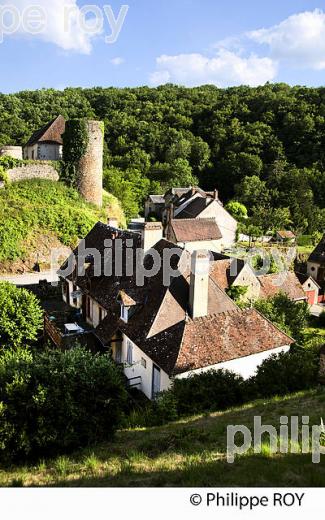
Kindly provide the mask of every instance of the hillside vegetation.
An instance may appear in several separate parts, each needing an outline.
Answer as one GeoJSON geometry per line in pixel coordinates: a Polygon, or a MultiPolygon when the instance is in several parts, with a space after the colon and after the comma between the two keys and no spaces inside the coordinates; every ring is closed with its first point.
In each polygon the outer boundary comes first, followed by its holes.
{"type": "Polygon", "coordinates": [[[107,193],[104,194],[104,207],[100,209],[88,203],[73,189],[67,187],[62,183],[45,180],[30,180],[11,184],[0,190],[0,270],[19,268],[32,268],[36,260],[48,262],[51,249],[63,245],[69,247],[75,246],[79,239],[85,236],[98,220],[106,221],[108,215],[117,217],[124,226],[125,218],[118,202],[115,197],[107,193]]]}
{"type": "Polygon", "coordinates": [[[260,486],[325,486],[325,460],[323,455],[320,464],[313,464],[311,454],[271,454],[267,437],[262,444],[262,454],[254,454],[251,449],[247,454],[238,456],[233,464],[227,463],[226,456],[227,425],[245,425],[252,431],[254,416],[262,416],[262,424],[274,425],[279,433],[280,416],[298,416],[300,427],[302,415],[310,416],[310,425],[319,425],[324,411],[325,397],[324,387],[302,393],[253,402],[238,408],[216,413],[192,417],[161,427],[118,431],[115,441],[80,451],[69,457],[62,456],[48,462],[40,461],[31,466],[9,467],[0,469],[0,486],[139,486],[148,487],[177,486],[260,486]]]}
{"type": "Polygon", "coordinates": [[[0,144],[24,144],[34,130],[61,113],[65,118],[95,118],[105,121],[105,187],[121,201],[128,217],[137,215],[143,207],[143,199],[150,192],[161,192],[171,185],[190,185],[198,182],[204,190],[217,188],[224,203],[236,198],[248,207],[250,219],[246,226],[254,227],[256,234],[288,226],[300,234],[324,231],[325,183],[325,88],[290,87],[282,83],[253,88],[241,87],[222,89],[210,85],[194,88],[189,88],[166,85],[155,89],[146,87],[118,89],[106,88],[27,91],[15,94],[0,95],[0,144]]]}

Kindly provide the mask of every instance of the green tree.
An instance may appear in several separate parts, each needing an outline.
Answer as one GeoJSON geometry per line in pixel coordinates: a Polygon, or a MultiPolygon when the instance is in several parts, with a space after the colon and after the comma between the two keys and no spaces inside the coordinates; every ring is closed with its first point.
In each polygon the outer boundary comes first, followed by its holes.
{"type": "Polygon", "coordinates": [[[9,459],[31,456],[51,456],[112,438],[113,434],[121,424],[127,396],[122,373],[108,355],[95,355],[78,347],[68,351],[48,350],[39,353],[22,350],[5,352],[0,358],[0,457],[9,459]]]}
{"type": "Polygon", "coordinates": [[[37,338],[38,334],[42,327],[43,321],[43,313],[38,300],[34,295],[25,289],[19,289],[10,283],[0,282],[0,349],[4,349],[8,347],[18,348],[24,345],[31,345],[37,338]]]}
{"type": "Polygon", "coordinates": [[[225,208],[236,220],[241,221],[245,220],[248,216],[248,212],[246,206],[243,204],[237,201],[230,201],[225,207],[225,208]]]}
{"type": "Polygon", "coordinates": [[[306,326],[309,315],[309,310],[307,302],[296,303],[290,299],[285,293],[280,293],[271,298],[259,300],[255,302],[255,308],[285,332],[298,341],[303,340],[303,330],[306,326]]]}

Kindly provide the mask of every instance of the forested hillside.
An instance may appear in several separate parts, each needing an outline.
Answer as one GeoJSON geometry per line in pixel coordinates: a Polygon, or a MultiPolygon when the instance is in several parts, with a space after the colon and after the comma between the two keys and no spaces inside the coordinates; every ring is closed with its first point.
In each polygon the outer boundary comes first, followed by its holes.
{"type": "Polygon", "coordinates": [[[141,210],[144,198],[150,191],[159,192],[172,185],[186,185],[197,183],[207,190],[218,188],[222,201],[238,200],[247,206],[250,218],[249,223],[264,232],[270,228],[289,227],[301,234],[323,231],[325,212],[325,88],[288,87],[285,83],[255,88],[243,87],[222,90],[210,85],[191,89],[168,85],[154,89],[146,87],[130,89],[100,88],[85,90],[79,89],[27,91],[13,95],[0,95],[0,144],[23,144],[34,130],[60,113],[67,118],[86,117],[105,120],[105,187],[120,199],[128,217],[135,215],[141,210]]]}

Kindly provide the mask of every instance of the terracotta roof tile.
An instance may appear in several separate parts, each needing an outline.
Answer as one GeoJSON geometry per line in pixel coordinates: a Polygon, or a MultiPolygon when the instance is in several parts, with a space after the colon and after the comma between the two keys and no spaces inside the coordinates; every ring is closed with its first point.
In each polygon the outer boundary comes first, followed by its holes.
{"type": "Polygon", "coordinates": [[[254,309],[239,310],[192,320],[186,324],[182,343],[174,370],[175,374],[206,367],[239,358],[248,356],[283,346],[292,344],[294,340],[281,331],[254,309]]]}
{"type": "Polygon", "coordinates": [[[261,276],[257,276],[261,286],[260,298],[269,298],[274,296],[280,292],[285,293],[290,299],[295,300],[306,299],[306,295],[304,291],[300,282],[295,273],[291,272],[285,273],[278,273],[261,276]]]}
{"type": "Polygon", "coordinates": [[[40,142],[54,142],[59,144],[63,144],[62,135],[65,130],[65,119],[60,115],[35,132],[31,137],[25,146],[31,146],[40,142]]]}
{"type": "Polygon", "coordinates": [[[292,231],[288,230],[280,230],[276,233],[283,239],[295,239],[296,237],[296,236],[292,231]]]}
{"type": "Polygon", "coordinates": [[[218,226],[216,223],[215,219],[211,218],[212,219],[199,219],[171,220],[171,227],[175,235],[177,242],[188,242],[201,241],[218,240],[222,238],[222,235],[218,226]]]}

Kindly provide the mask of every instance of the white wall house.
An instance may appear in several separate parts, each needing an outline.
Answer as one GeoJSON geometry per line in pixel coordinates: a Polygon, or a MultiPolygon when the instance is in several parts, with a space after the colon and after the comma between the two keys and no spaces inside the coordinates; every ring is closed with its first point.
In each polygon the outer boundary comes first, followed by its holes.
{"type": "Polygon", "coordinates": [[[26,146],[24,149],[24,159],[33,160],[57,161],[62,159],[63,146],[59,144],[55,143],[38,143],[31,146],[26,146]]]}
{"type": "Polygon", "coordinates": [[[239,358],[222,363],[220,363],[203,368],[187,372],[180,374],[175,377],[179,379],[187,378],[194,374],[198,374],[206,372],[210,370],[228,370],[240,375],[245,379],[247,379],[254,375],[258,367],[269,357],[274,354],[278,354],[282,352],[288,352],[291,346],[284,346],[256,354],[239,358]]]}
{"type": "Polygon", "coordinates": [[[125,374],[128,379],[131,386],[136,388],[144,393],[149,399],[153,399],[158,393],[168,389],[171,385],[171,381],[168,375],[143,352],[123,333],[123,339],[121,343],[115,343],[113,350],[113,359],[118,363],[123,365],[125,374]]]}
{"type": "Polygon", "coordinates": [[[218,201],[214,200],[202,211],[198,217],[199,219],[206,218],[214,218],[222,234],[222,246],[225,248],[232,246],[236,241],[236,235],[238,223],[237,222],[218,201]]]}
{"type": "MultiPolygon", "coordinates": [[[[114,345],[113,352],[113,357],[116,362],[123,365],[126,377],[130,380],[130,384],[140,390],[150,399],[154,398],[157,393],[168,390],[172,386],[173,379],[156,364],[136,345],[125,335],[123,335],[123,340],[119,346],[114,345]]],[[[228,370],[236,373],[247,379],[254,375],[259,365],[266,359],[274,354],[278,354],[282,352],[286,352],[291,348],[288,346],[284,346],[256,354],[239,358],[229,361],[186,372],[175,376],[175,379],[182,379],[190,377],[191,375],[203,373],[212,370],[228,370]]]]}

